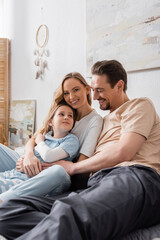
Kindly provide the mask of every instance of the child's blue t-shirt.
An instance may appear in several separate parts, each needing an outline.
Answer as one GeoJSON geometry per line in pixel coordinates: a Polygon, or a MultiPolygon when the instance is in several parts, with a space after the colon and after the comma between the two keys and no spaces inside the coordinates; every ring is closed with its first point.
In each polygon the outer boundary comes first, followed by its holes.
{"type": "MultiPolygon", "coordinates": [[[[67,154],[68,152],[68,157],[62,160],[65,160],[72,161],[78,155],[79,147],[79,142],[78,138],[74,134],[68,133],[68,135],[63,138],[57,139],[53,137],[52,136],[52,130],[45,135],[45,139],[44,141],[47,146],[53,149],[57,147],[59,147],[63,149],[67,154]]],[[[34,153],[37,158],[40,159],[41,162],[45,162],[44,161],[41,157],[39,153],[34,149],[34,153]]]]}

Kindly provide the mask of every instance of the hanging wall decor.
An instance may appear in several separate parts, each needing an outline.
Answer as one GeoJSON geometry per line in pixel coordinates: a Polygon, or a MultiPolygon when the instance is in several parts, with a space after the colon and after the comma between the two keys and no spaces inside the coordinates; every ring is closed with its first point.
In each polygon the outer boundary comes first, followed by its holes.
{"type": "Polygon", "coordinates": [[[38,69],[37,68],[36,77],[34,78],[39,79],[37,78],[43,79],[44,77],[44,73],[46,68],[47,70],[48,66],[46,58],[49,57],[49,51],[46,47],[48,40],[48,27],[46,25],[42,24],[43,25],[40,25],[36,33],[36,41],[37,47],[34,52],[34,54],[36,57],[36,58],[34,62],[38,69]]]}
{"type": "Polygon", "coordinates": [[[35,100],[34,100],[13,100],[11,103],[10,110],[9,129],[9,147],[13,149],[17,148],[18,147],[24,147],[24,146],[31,137],[33,136],[35,124],[36,102],[35,100]]]}

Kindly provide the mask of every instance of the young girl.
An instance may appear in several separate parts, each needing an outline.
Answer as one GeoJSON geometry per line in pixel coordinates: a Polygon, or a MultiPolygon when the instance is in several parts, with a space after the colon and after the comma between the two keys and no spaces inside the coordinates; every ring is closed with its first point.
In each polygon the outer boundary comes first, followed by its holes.
{"type": "MultiPolygon", "coordinates": [[[[45,120],[43,134],[38,132],[35,136],[35,143],[37,144],[34,149],[34,153],[37,158],[42,162],[50,162],[57,161],[61,159],[72,161],[77,155],[79,147],[79,142],[77,137],[73,134],[69,133],[73,127],[76,116],[75,110],[66,104],[59,104],[52,110],[45,120]]],[[[16,169],[0,173],[0,194],[0,200],[9,199],[18,196],[26,196],[28,195],[41,196],[45,195],[49,193],[55,195],[61,193],[69,188],[70,184],[70,178],[69,176],[62,167],[55,165],[41,172],[33,178],[29,178],[24,172],[17,172],[16,169]]]]}

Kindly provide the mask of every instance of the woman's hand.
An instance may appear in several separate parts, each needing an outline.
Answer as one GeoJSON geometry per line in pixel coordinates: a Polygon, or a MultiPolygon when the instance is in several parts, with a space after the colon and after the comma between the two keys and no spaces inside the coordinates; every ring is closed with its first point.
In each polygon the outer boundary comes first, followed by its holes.
{"type": "Polygon", "coordinates": [[[22,156],[17,160],[16,165],[16,170],[19,172],[23,172],[24,170],[23,162],[24,160],[24,156],[22,156]]]}
{"type": "Polygon", "coordinates": [[[38,144],[41,142],[43,142],[45,139],[45,133],[41,134],[40,132],[36,137],[35,139],[35,143],[38,144]]]}
{"type": "Polygon", "coordinates": [[[24,157],[23,163],[23,167],[25,172],[28,176],[32,177],[40,173],[42,170],[41,164],[39,159],[37,157],[36,158],[34,154],[26,154],[24,157]]]}

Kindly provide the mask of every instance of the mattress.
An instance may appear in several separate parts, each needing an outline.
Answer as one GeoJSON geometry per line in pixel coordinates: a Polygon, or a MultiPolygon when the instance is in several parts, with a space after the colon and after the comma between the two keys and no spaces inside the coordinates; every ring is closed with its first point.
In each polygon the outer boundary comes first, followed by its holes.
{"type": "Polygon", "coordinates": [[[133,232],[123,237],[114,239],[115,240],[160,240],[160,224],[153,226],[149,228],[144,229],[140,229],[133,232]]]}

